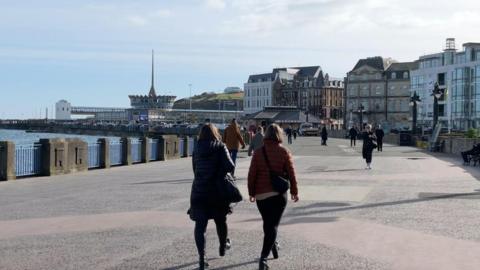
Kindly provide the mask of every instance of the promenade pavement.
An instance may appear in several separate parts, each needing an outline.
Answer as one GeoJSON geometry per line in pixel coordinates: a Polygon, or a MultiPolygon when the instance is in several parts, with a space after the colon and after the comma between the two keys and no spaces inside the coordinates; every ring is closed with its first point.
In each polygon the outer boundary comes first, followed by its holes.
{"type": "MultiPolygon", "coordinates": [[[[352,149],[347,140],[330,139],[327,146],[320,146],[320,138],[299,138],[290,147],[298,176],[300,203],[289,202],[279,233],[280,259],[268,262],[273,269],[423,269],[480,269],[480,182],[480,168],[461,166],[461,158],[441,155],[433,156],[416,148],[385,145],[383,152],[374,152],[373,170],[364,170],[365,164],[361,157],[361,143],[352,149]]],[[[192,179],[191,158],[100,170],[61,176],[32,178],[0,183],[0,270],[33,269],[159,269],[184,270],[197,268],[197,257],[193,237],[193,224],[186,215],[192,179]]],[[[228,217],[232,248],[223,259],[218,256],[218,246],[213,221],[209,226],[207,245],[211,269],[256,269],[263,236],[261,220],[255,205],[245,201],[235,207],[234,214],[228,217]]],[[[246,179],[250,158],[241,152],[236,173],[241,188],[246,194],[246,179]]]]}

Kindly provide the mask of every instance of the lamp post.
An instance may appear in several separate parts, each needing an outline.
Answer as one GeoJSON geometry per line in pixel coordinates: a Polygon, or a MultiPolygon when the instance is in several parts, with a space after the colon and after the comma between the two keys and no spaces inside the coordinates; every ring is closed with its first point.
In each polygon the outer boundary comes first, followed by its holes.
{"type": "Polygon", "coordinates": [[[360,114],[360,130],[363,130],[363,117],[364,107],[361,103],[358,108],[358,110],[360,114]]]}
{"type": "Polygon", "coordinates": [[[189,88],[189,117],[191,120],[192,114],[192,84],[190,84],[192,83],[188,84],[189,88]]]}
{"type": "Polygon", "coordinates": [[[434,102],[433,121],[433,130],[435,130],[435,128],[438,123],[439,106],[438,101],[441,97],[443,94],[443,89],[440,89],[439,86],[438,82],[436,82],[434,87],[433,92],[432,94],[434,98],[434,102]]]}
{"type": "Polygon", "coordinates": [[[415,90],[413,95],[410,99],[410,107],[411,105],[413,110],[412,115],[412,133],[415,134],[416,134],[417,118],[417,106],[421,101],[415,90]]]}

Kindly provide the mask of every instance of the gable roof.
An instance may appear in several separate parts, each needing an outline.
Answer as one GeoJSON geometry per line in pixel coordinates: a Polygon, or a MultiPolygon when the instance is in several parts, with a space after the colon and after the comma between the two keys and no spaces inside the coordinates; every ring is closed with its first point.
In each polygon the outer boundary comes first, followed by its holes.
{"type": "Polygon", "coordinates": [[[273,73],[262,73],[264,74],[260,74],[250,75],[248,81],[248,82],[252,82],[267,81],[272,81],[276,78],[275,77],[273,73]]]}
{"type": "Polygon", "coordinates": [[[415,62],[405,62],[393,63],[388,67],[387,71],[408,71],[418,69],[418,61],[413,61],[415,62]]]}
{"type": "Polygon", "coordinates": [[[376,56],[374,57],[369,57],[364,59],[360,59],[352,70],[352,71],[357,69],[363,66],[368,66],[383,71],[387,69],[392,63],[396,62],[396,61],[390,58],[384,58],[380,56],[376,56]]]}

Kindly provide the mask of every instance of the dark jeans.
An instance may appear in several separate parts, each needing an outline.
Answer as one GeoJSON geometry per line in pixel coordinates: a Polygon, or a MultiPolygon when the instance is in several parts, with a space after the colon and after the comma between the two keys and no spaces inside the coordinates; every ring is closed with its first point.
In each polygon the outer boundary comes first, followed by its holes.
{"type": "MultiPolygon", "coordinates": [[[[205,240],[205,236],[208,223],[208,220],[200,220],[195,222],[195,227],[194,232],[195,240],[199,256],[201,257],[205,255],[205,247],[206,245],[205,240]]],[[[224,247],[226,244],[228,230],[226,220],[226,216],[214,219],[220,244],[220,247],[224,247]]]]}
{"type": "Polygon", "coordinates": [[[263,246],[261,254],[261,258],[267,258],[271,251],[276,240],[277,236],[278,227],[282,216],[287,204],[287,198],[283,195],[276,195],[278,196],[271,197],[264,200],[257,200],[257,206],[262,217],[263,221],[263,227],[264,235],[263,246]]]}
{"type": "Polygon", "coordinates": [[[288,140],[288,144],[292,144],[292,136],[290,135],[287,136],[288,140]]]}
{"type": "Polygon", "coordinates": [[[383,139],[377,139],[377,151],[383,151],[383,139]]]}
{"type": "Polygon", "coordinates": [[[351,146],[356,146],[356,138],[355,137],[351,137],[350,140],[351,146]]]}
{"type": "MultiPolygon", "coordinates": [[[[230,156],[234,164],[235,165],[236,165],[236,161],[238,152],[238,150],[229,150],[230,156]]],[[[235,167],[232,173],[232,175],[233,175],[235,171],[235,167]]]]}

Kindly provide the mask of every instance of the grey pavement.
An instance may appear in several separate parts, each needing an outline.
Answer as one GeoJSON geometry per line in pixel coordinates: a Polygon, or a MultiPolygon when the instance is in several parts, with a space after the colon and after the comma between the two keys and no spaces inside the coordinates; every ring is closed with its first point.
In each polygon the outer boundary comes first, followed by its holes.
{"type": "MultiPolygon", "coordinates": [[[[414,148],[385,145],[384,152],[374,152],[373,170],[366,170],[361,155],[361,144],[351,149],[347,140],[330,139],[327,146],[321,146],[319,138],[299,138],[290,147],[298,176],[300,203],[289,203],[279,231],[280,259],[269,261],[273,269],[478,269],[480,264],[480,182],[480,168],[462,166],[459,157],[432,155],[414,148]]],[[[198,268],[193,236],[193,223],[186,214],[192,178],[191,159],[185,159],[115,168],[61,176],[32,178],[0,183],[0,269],[194,269],[198,268]]],[[[262,223],[255,204],[244,201],[235,207],[234,214],[228,217],[233,247],[223,259],[218,256],[218,246],[213,221],[209,226],[207,247],[212,269],[256,269],[262,238],[262,223]]],[[[240,188],[246,194],[246,178],[250,159],[243,152],[238,160],[237,174],[240,188]]]]}

